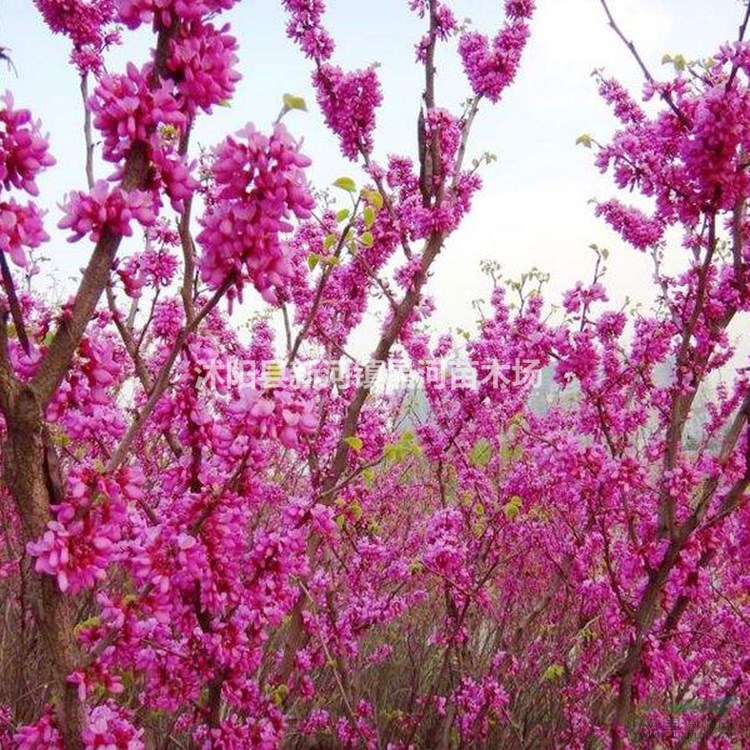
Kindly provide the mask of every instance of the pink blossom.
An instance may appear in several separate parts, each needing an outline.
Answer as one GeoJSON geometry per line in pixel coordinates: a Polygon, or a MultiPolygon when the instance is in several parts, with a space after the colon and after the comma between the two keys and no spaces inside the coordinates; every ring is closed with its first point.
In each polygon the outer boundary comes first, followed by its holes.
{"type": "Polygon", "coordinates": [[[89,101],[89,107],[94,114],[94,124],[104,137],[103,155],[108,161],[117,162],[126,156],[135,143],[147,144],[158,126],[169,125],[181,131],[187,119],[172,93],[169,82],[164,82],[153,90],[149,84],[150,65],[141,70],[129,62],[126,75],[105,75],[89,101]]]}
{"type": "Polygon", "coordinates": [[[664,232],[664,228],[658,221],[651,219],[638,209],[624,206],[618,201],[613,199],[596,205],[596,216],[603,216],[609,225],[621,234],[624,239],[640,250],[646,250],[657,245],[661,242],[664,232]]]}
{"type": "Polygon", "coordinates": [[[132,236],[131,221],[135,220],[145,227],[152,226],[156,219],[152,198],[148,193],[136,190],[128,192],[120,188],[111,189],[106,181],[98,181],[89,194],[79,191],[69,194],[65,203],[62,207],[65,215],[58,225],[61,229],[72,229],[72,235],[68,240],[75,243],[87,235],[93,242],[97,242],[106,233],[123,236],[132,236]]]}
{"type": "Polygon", "coordinates": [[[529,1],[517,2],[511,0],[505,4],[509,20],[506,24],[491,41],[486,36],[476,32],[467,32],[461,35],[459,43],[459,53],[463,62],[464,69],[476,96],[483,96],[494,102],[498,101],[503,91],[514,79],[529,35],[527,20],[533,13],[534,3],[529,1]]]}
{"type": "Polygon", "coordinates": [[[23,267],[27,266],[28,261],[24,248],[36,248],[50,239],[43,227],[42,215],[34,204],[29,203],[24,207],[12,199],[9,203],[0,203],[0,250],[9,254],[13,262],[18,266],[23,267]]]}
{"type": "Polygon", "coordinates": [[[214,290],[232,276],[237,289],[241,289],[244,278],[248,277],[265,298],[272,302],[278,300],[278,291],[290,273],[286,250],[280,236],[291,231],[290,218],[295,217],[302,219],[309,217],[312,205],[303,170],[311,162],[298,151],[297,145],[282,125],[277,125],[270,137],[263,136],[249,125],[234,138],[230,137],[216,149],[212,170],[215,181],[212,200],[200,221],[203,229],[197,238],[203,249],[201,272],[203,278],[214,290]]]}
{"type": "Polygon", "coordinates": [[[142,738],[143,730],[135,728],[132,723],[132,718],[127,711],[113,703],[106,703],[95,708],[90,712],[87,724],[82,737],[84,744],[85,750],[109,750],[113,748],[120,750],[143,750],[145,744],[142,738]]]}
{"type": "Polygon", "coordinates": [[[373,146],[373,132],[376,124],[375,113],[382,100],[380,84],[374,67],[346,74],[341,68],[327,63],[318,68],[314,76],[314,82],[319,103],[329,128],[339,136],[342,153],[351,160],[355,160],[360,152],[369,154],[373,146]]]}
{"type": "Polygon", "coordinates": [[[209,113],[213,105],[221,104],[230,99],[240,75],[235,69],[237,61],[236,51],[238,47],[236,39],[228,33],[228,24],[217,30],[212,24],[195,24],[191,27],[183,30],[182,34],[172,41],[167,66],[178,82],[177,86],[180,93],[190,105],[191,111],[198,107],[209,113]]]}
{"type": "Polygon", "coordinates": [[[134,29],[144,23],[156,22],[168,28],[173,18],[177,18],[187,21],[194,21],[210,14],[230,9],[238,0],[115,0],[120,20],[129,28],[134,29]]]}
{"type": "Polygon", "coordinates": [[[119,42],[119,33],[114,25],[115,11],[115,0],[33,0],[43,16],[45,21],[53,32],[63,34],[69,37],[73,45],[71,60],[81,73],[91,72],[99,73],[102,66],[102,55],[104,50],[111,45],[119,42]]]}
{"type": "Polygon", "coordinates": [[[7,190],[14,187],[36,197],[39,193],[36,178],[43,170],[55,164],[55,159],[49,154],[48,138],[40,133],[40,122],[32,122],[31,113],[24,109],[14,109],[14,100],[9,91],[0,98],[2,105],[0,109],[0,184],[7,190]]]}
{"type": "Polygon", "coordinates": [[[56,728],[52,719],[51,712],[47,712],[41,719],[34,724],[20,727],[13,736],[13,740],[17,745],[18,750],[39,750],[42,748],[45,750],[65,750],[64,743],[62,737],[56,728]]]}
{"type": "Polygon", "coordinates": [[[283,4],[290,15],[290,19],[287,26],[287,35],[298,44],[307,57],[317,60],[326,61],[332,56],[335,48],[335,43],[322,24],[322,18],[325,8],[324,0],[282,0],[283,4]]]}

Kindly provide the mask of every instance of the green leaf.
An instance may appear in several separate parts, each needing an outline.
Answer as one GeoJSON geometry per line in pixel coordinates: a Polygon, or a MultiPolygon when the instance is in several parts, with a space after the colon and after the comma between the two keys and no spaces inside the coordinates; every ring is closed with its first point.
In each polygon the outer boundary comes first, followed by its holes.
{"type": "Polygon", "coordinates": [[[89,628],[98,627],[101,623],[101,619],[97,616],[93,616],[89,618],[80,622],[75,625],[73,631],[76,636],[79,636],[82,631],[89,628]]]}
{"type": "Polygon", "coordinates": [[[374,243],[374,239],[371,232],[367,231],[362,234],[359,239],[362,244],[366,247],[372,247],[374,243]]]}
{"type": "Polygon", "coordinates": [[[513,445],[507,444],[501,447],[501,457],[508,462],[513,463],[519,460],[523,454],[523,448],[519,445],[513,445]]]}
{"type": "Polygon", "coordinates": [[[280,707],[285,701],[289,691],[287,686],[282,683],[270,691],[270,696],[276,706],[280,707]]]}
{"type": "Polygon", "coordinates": [[[304,98],[291,94],[287,93],[283,95],[283,103],[285,108],[289,110],[294,110],[307,111],[307,106],[304,98]]]}
{"type": "Polygon", "coordinates": [[[376,215],[374,210],[371,206],[367,206],[364,210],[363,215],[365,228],[369,230],[374,224],[376,215]]]}
{"type": "Polygon", "coordinates": [[[334,233],[332,233],[327,235],[324,241],[324,248],[327,250],[331,248],[337,244],[339,237],[334,233]]]}
{"type": "Polygon", "coordinates": [[[350,214],[350,209],[344,208],[339,211],[336,215],[337,222],[341,222],[347,219],[350,214]]]}
{"type": "Polygon", "coordinates": [[[400,462],[409,456],[422,456],[422,450],[416,440],[414,433],[410,431],[405,431],[401,436],[398,442],[385,446],[384,453],[384,457],[395,462],[400,462]]]}
{"type": "Polygon", "coordinates": [[[565,671],[563,666],[559,664],[553,664],[548,666],[543,675],[543,680],[547,681],[551,681],[561,677],[564,675],[565,671]]]}
{"type": "Polygon", "coordinates": [[[579,136],[576,141],[576,145],[582,145],[586,148],[592,148],[593,143],[593,139],[589,134],[584,134],[579,136]]]}
{"type": "Polygon", "coordinates": [[[310,270],[313,271],[316,267],[321,257],[316,253],[310,253],[307,258],[307,263],[310,270]]]}
{"type": "Polygon", "coordinates": [[[383,197],[379,191],[370,189],[362,190],[362,194],[366,201],[377,210],[383,209],[384,201],[383,197]]]}
{"type": "Polygon", "coordinates": [[[341,177],[333,183],[335,187],[337,187],[345,191],[352,193],[356,192],[356,184],[352,178],[346,177],[341,177]]]}
{"type": "Polygon", "coordinates": [[[480,438],[473,447],[469,456],[471,462],[478,467],[486,467],[489,463],[491,459],[491,446],[488,440],[484,438],[480,438]]]}
{"type": "Polygon", "coordinates": [[[344,442],[351,448],[356,452],[360,452],[363,447],[363,441],[360,437],[356,436],[351,436],[344,438],[344,442]]]}
{"type": "Polygon", "coordinates": [[[517,495],[513,495],[503,508],[503,512],[508,520],[514,520],[518,515],[522,506],[522,499],[517,495]]]}

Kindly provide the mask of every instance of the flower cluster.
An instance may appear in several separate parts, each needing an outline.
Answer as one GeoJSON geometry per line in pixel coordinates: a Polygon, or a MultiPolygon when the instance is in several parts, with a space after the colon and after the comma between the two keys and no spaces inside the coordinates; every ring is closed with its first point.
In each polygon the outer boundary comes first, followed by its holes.
{"type": "Polygon", "coordinates": [[[323,64],[314,75],[314,82],[317,92],[318,101],[328,126],[339,137],[342,153],[351,160],[356,160],[360,153],[369,154],[372,150],[375,125],[375,112],[382,100],[382,96],[379,82],[374,66],[347,74],[340,68],[331,64],[323,64]]]}
{"type": "Polygon", "coordinates": [[[236,39],[228,33],[228,26],[217,29],[211,24],[202,24],[195,23],[187,27],[183,26],[181,35],[171,41],[167,67],[176,80],[179,93],[189,105],[191,113],[196,107],[210,113],[213,105],[220,104],[230,99],[237,83],[241,76],[234,68],[237,62],[236,52],[238,47],[236,39]]]}
{"type": "Polygon", "coordinates": [[[323,61],[329,60],[335,49],[334,41],[322,24],[322,18],[325,7],[323,0],[282,0],[284,6],[291,16],[287,26],[287,33],[290,39],[296,42],[308,58],[323,61]]]}
{"type": "Polygon", "coordinates": [[[379,81],[374,65],[365,69],[348,72],[330,62],[334,49],[333,41],[322,24],[322,17],[325,7],[323,0],[283,0],[290,17],[287,29],[287,35],[299,45],[307,57],[312,58],[316,64],[313,81],[319,103],[327,125],[339,138],[342,153],[351,160],[356,160],[360,154],[370,154],[373,146],[373,137],[376,121],[375,113],[383,100],[379,81]]]}
{"type": "Polygon", "coordinates": [[[34,0],[48,26],[53,32],[67,35],[73,44],[71,60],[82,74],[89,72],[100,73],[103,65],[102,54],[108,47],[119,42],[119,33],[114,23],[116,0],[34,0]]]}
{"type": "MultiPolygon", "coordinates": [[[[444,2],[435,2],[433,11],[435,22],[434,36],[437,40],[446,41],[458,30],[458,23],[452,9],[444,2]]],[[[432,40],[432,32],[427,32],[416,46],[416,56],[418,62],[425,63],[427,59],[427,51],[432,40]]],[[[410,0],[410,7],[423,18],[429,11],[430,4],[422,0],[410,0]]]]}
{"type": "Polygon", "coordinates": [[[173,253],[166,249],[157,250],[150,248],[144,252],[130,257],[118,268],[117,273],[123,283],[126,294],[130,297],[135,298],[140,296],[144,287],[150,287],[156,289],[169,286],[176,274],[178,265],[177,260],[173,253]]]}
{"type": "Polygon", "coordinates": [[[113,704],[105,703],[94,708],[90,713],[88,722],[82,736],[85,750],[99,750],[103,748],[116,748],[120,750],[143,750],[145,744],[142,739],[143,730],[134,728],[131,719],[123,709],[113,704]]]}
{"type": "Polygon", "coordinates": [[[0,98],[0,184],[6,190],[13,188],[25,191],[33,196],[38,196],[39,192],[36,179],[40,172],[50,166],[54,165],[55,161],[49,152],[48,138],[40,133],[40,123],[32,121],[31,114],[27,109],[14,109],[14,101],[10,92],[0,98]]]}
{"type": "Polygon", "coordinates": [[[28,262],[24,248],[36,248],[49,239],[43,227],[42,215],[34,204],[30,203],[24,206],[11,199],[9,202],[0,202],[0,250],[8,254],[15,264],[22,267],[26,266],[28,262]]]}
{"type": "Polygon", "coordinates": [[[287,388],[277,389],[266,393],[248,388],[241,391],[239,399],[233,402],[229,408],[232,413],[241,417],[247,423],[242,426],[243,431],[249,427],[251,434],[258,439],[278,440],[287,448],[298,448],[300,444],[300,437],[312,434],[315,430],[318,421],[311,403],[287,388]]]}
{"type": "Polygon", "coordinates": [[[141,24],[154,22],[168,29],[174,20],[189,21],[197,20],[214,13],[229,9],[234,6],[237,0],[115,0],[119,19],[127,26],[132,29],[138,28],[141,24]]]}
{"type": "MultiPolygon", "coordinates": [[[[14,109],[14,100],[9,92],[0,98],[0,185],[6,192],[14,189],[25,192],[34,197],[40,194],[36,180],[43,170],[55,163],[48,150],[48,139],[40,133],[40,123],[32,121],[31,114],[27,109],[14,109]]],[[[27,266],[26,249],[36,248],[49,239],[43,227],[43,214],[32,202],[23,205],[12,198],[0,201],[0,250],[8,255],[17,266],[27,266]]]]}
{"type": "Polygon", "coordinates": [[[308,190],[303,170],[311,161],[302,154],[284,126],[276,125],[271,136],[263,136],[251,124],[233,137],[229,137],[216,149],[212,169],[214,183],[208,208],[200,220],[203,228],[197,239],[203,250],[201,261],[201,277],[214,290],[229,281],[240,293],[245,279],[249,278],[266,300],[276,303],[279,290],[290,273],[286,249],[280,235],[291,232],[291,218],[305,219],[309,217],[313,202],[308,190]]]}
{"type": "Polygon", "coordinates": [[[64,592],[69,590],[73,593],[92,586],[97,581],[105,578],[108,565],[118,556],[117,548],[127,521],[127,503],[139,499],[142,495],[143,476],[137,469],[127,468],[119,472],[116,476],[106,477],[91,469],[84,469],[71,479],[67,499],[55,507],[55,520],[49,522],[48,527],[42,538],[27,544],[28,553],[36,558],[35,568],[38,572],[55,576],[59,587],[64,592]]]}
{"type": "Polygon", "coordinates": [[[103,77],[89,102],[89,106],[94,115],[94,124],[104,137],[103,157],[109,161],[117,162],[126,157],[136,143],[144,147],[151,139],[158,126],[171,126],[180,131],[185,126],[186,116],[180,109],[178,100],[173,96],[171,85],[166,81],[157,87],[151,85],[151,65],[139,70],[133,63],[128,63],[126,75],[114,74],[103,77]]]}
{"type": "Polygon", "coordinates": [[[660,242],[664,233],[664,227],[656,220],[651,219],[637,208],[625,206],[615,199],[597,204],[596,211],[596,216],[603,216],[613,229],[620,233],[625,240],[640,250],[645,250],[657,246],[660,242]]]}
{"type": "Polygon", "coordinates": [[[36,750],[39,748],[45,748],[45,750],[65,750],[62,737],[54,724],[51,712],[48,712],[33,725],[22,726],[13,736],[13,740],[19,750],[36,750]]]}
{"type": "Polygon", "coordinates": [[[121,188],[113,188],[105,181],[98,181],[89,193],[78,191],[69,194],[65,203],[62,207],[65,215],[57,225],[62,229],[71,229],[72,235],[68,241],[75,242],[87,235],[95,243],[105,234],[124,236],[130,236],[132,232],[131,222],[135,220],[144,227],[152,226],[156,219],[155,209],[150,194],[139,190],[127,191],[121,188]]]}
{"type": "Polygon", "coordinates": [[[518,2],[507,0],[506,5],[507,23],[492,40],[478,32],[467,32],[461,35],[459,43],[459,51],[465,71],[475,95],[479,97],[485,97],[494,103],[499,100],[502,93],[514,79],[529,35],[528,20],[534,11],[534,3],[530,1],[518,2]]]}

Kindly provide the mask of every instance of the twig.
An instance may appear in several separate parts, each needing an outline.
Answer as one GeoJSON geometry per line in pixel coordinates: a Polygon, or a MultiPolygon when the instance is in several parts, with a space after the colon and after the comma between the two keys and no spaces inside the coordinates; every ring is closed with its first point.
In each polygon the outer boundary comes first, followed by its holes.
{"type": "Polygon", "coordinates": [[[4,252],[0,252],[0,269],[2,273],[3,284],[6,294],[10,311],[18,338],[26,354],[30,354],[30,344],[24,323],[22,311],[16,294],[14,282],[4,252]]]}
{"type": "MultiPolygon", "coordinates": [[[[634,43],[626,37],[621,29],[616,22],[608,4],[607,0],[600,0],[609,21],[609,25],[629,50],[639,66],[648,82],[655,83],[655,79],[637,50],[634,43]]],[[[660,96],[675,114],[683,126],[689,129],[691,127],[691,123],[689,119],[679,108],[668,93],[660,91],[660,96]]]]}

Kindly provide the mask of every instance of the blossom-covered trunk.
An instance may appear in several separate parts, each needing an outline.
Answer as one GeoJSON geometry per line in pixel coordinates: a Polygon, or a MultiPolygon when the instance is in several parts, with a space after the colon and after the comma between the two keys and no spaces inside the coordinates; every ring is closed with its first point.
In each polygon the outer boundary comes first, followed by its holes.
{"type": "MultiPolygon", "coordinates": [[[[4,406],[7,429],[7,441],[4,447],[3,477],[13,496],[22,525],[24,543],[42,538],[51,519],[50,507],[54,499],[54,488],[60,485],[56,462],[49,460],[53,449],[45,438],[42,408],[33,388],[21,385],[4,406]]],[[[84,710],[77,694],[76,686],[67,679],[78,665],[78,651],[74,634],[73,599],[64,595],[54,577],[36,574],[30,559],[26,558],[22,573],[35,623],[49,659],[49,672],[52,680],[51,689],[58,727],[68,750],[74,750],[82,746],[81,735],[84,719],[84,710]]],[[[38,675],[38,682],[43,683],[45,675],[38,675]]]]}

